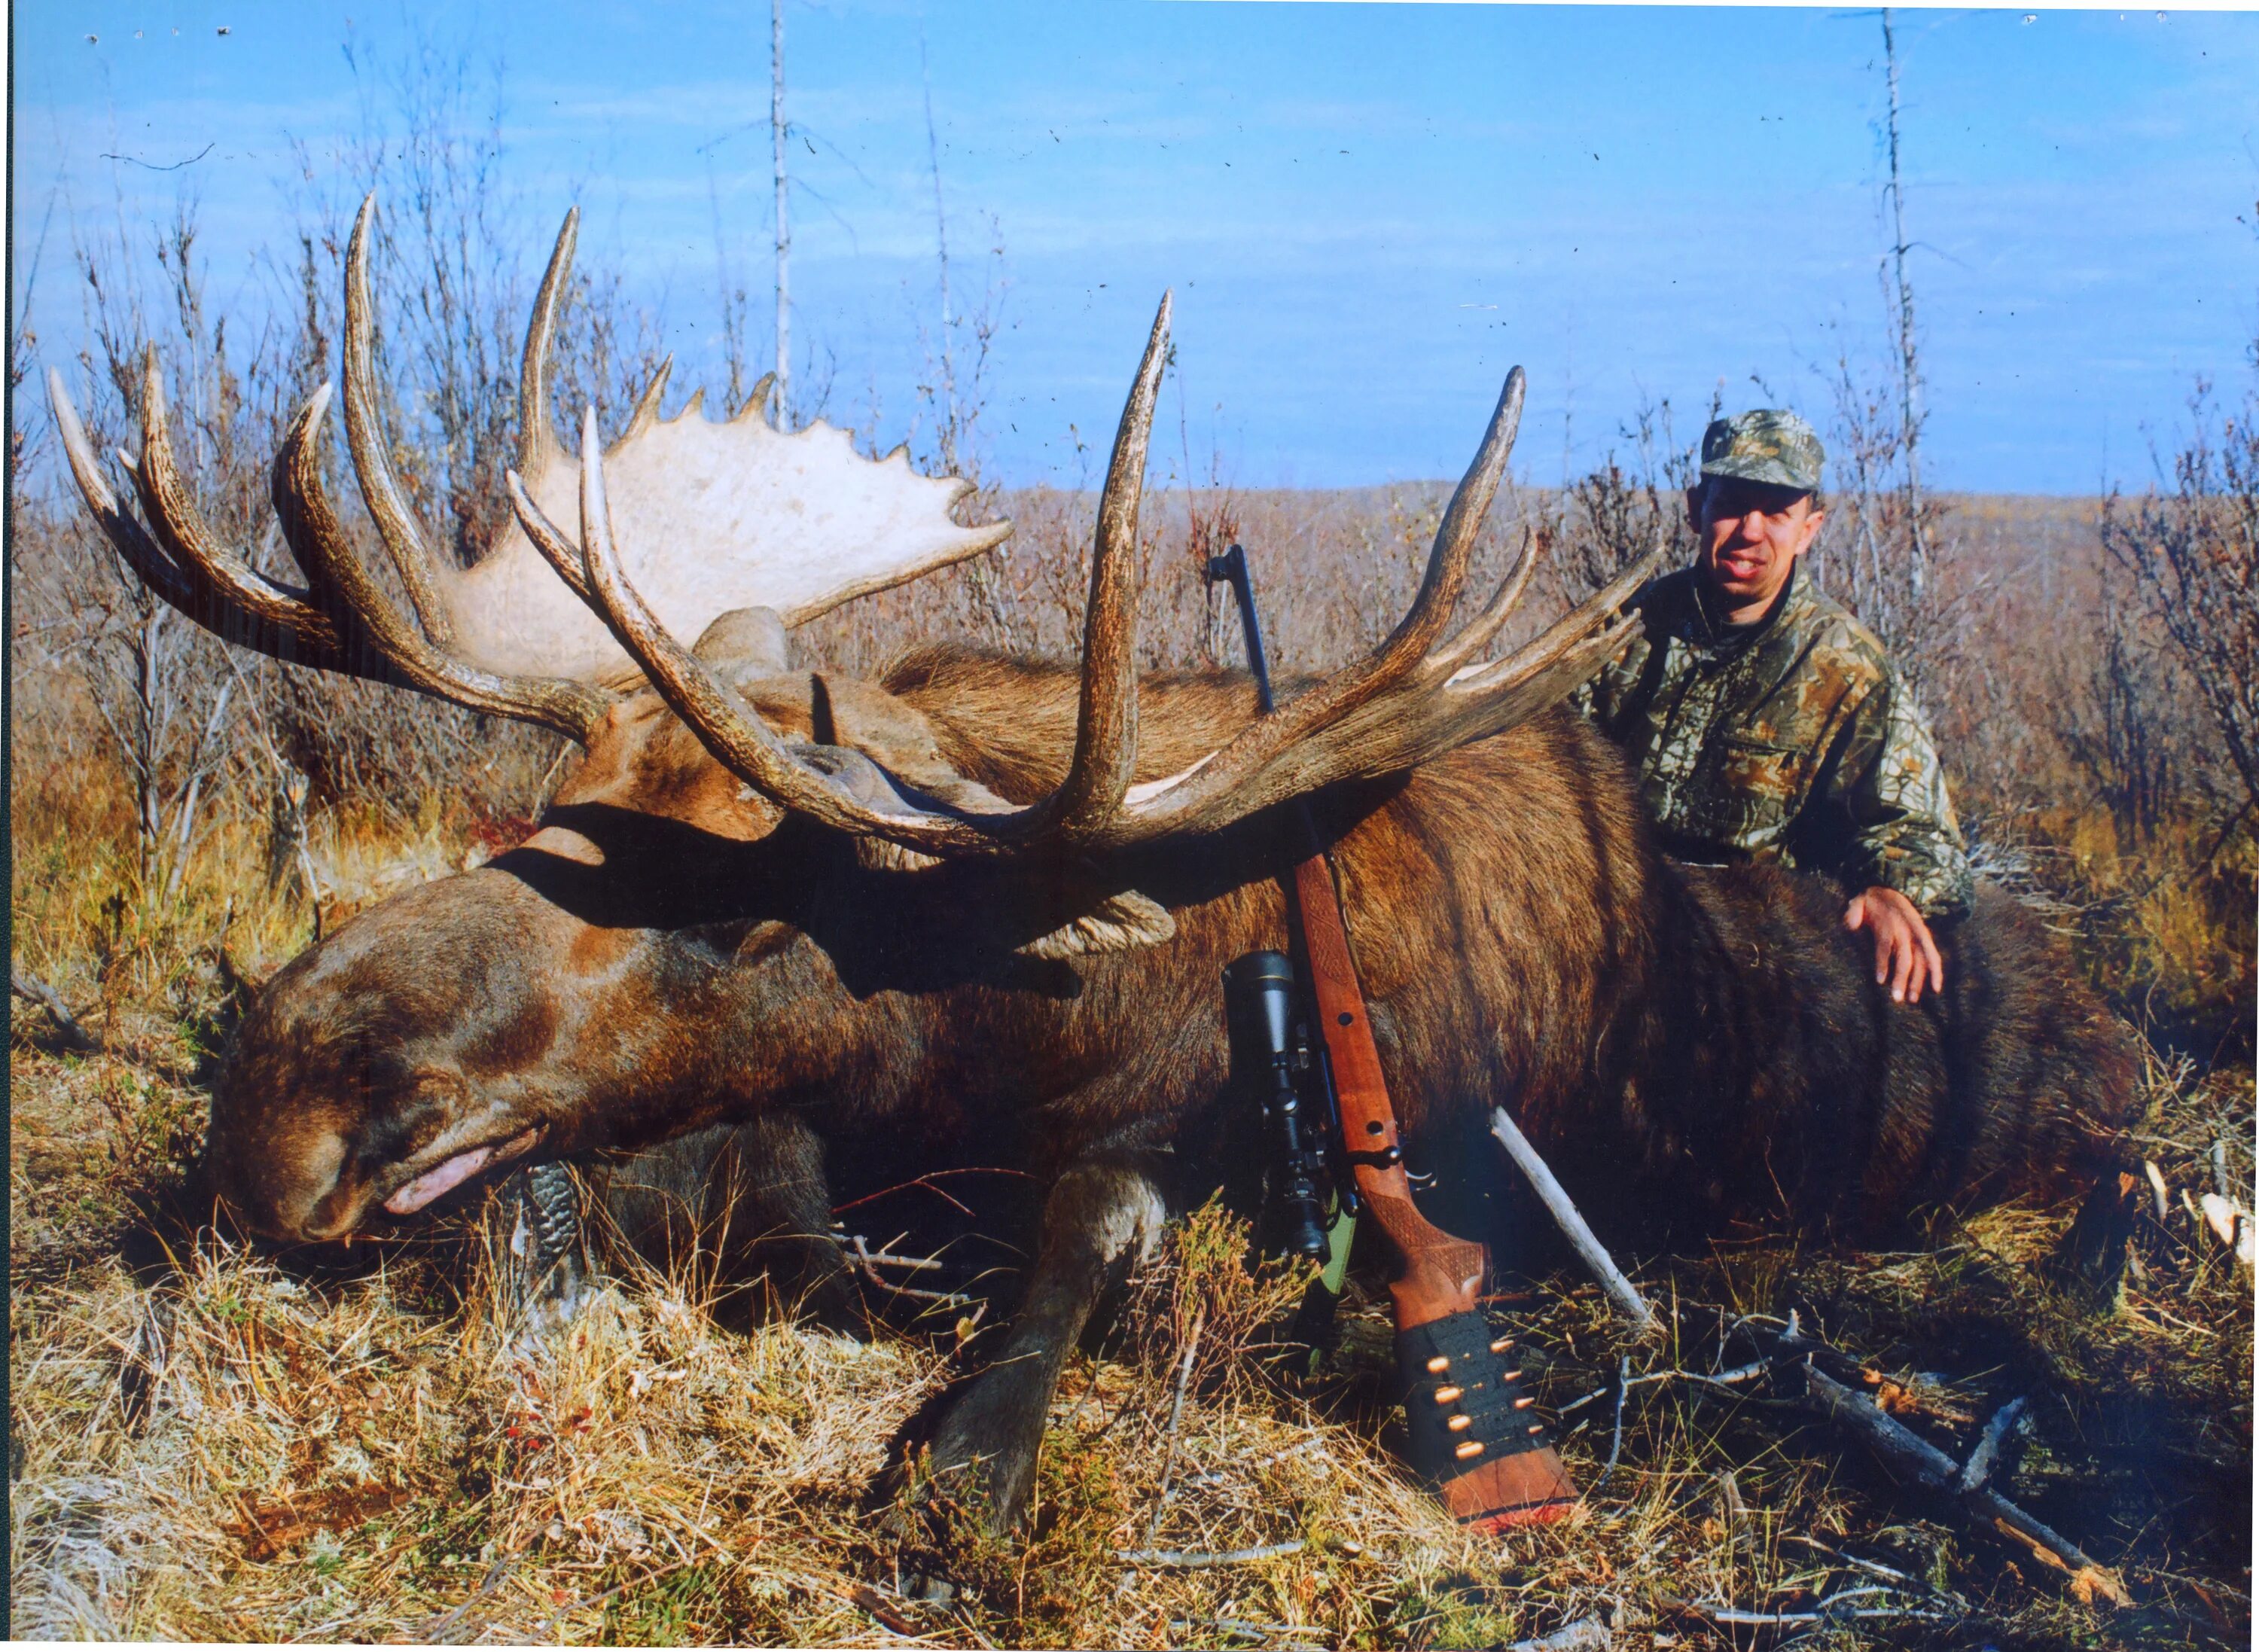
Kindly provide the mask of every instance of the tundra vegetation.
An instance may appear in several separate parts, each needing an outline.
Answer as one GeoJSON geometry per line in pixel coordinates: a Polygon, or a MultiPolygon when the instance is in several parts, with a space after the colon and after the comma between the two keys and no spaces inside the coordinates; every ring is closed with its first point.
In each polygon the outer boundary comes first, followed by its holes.
{"type": "MultiPolygon", "coordinates": [[[[2137,1147],[2155,1165],[2122,1306],[2098,1314],[2057,1290],[2042,1268],[2072,1213],[2013,1204],[1946,1225],[1916,1250],[1863,1253],[1751,1230],[1690,1255],[1626,1257],[1668,1322],[1660,1344],[1624,1332],[1592,1283],[1542,1245],[1494,1311],[1525,1343],[1592,1518],[1500,1541],[1469,1539],[1402,1476],[1390,1453],[1386,1303],[1359,1288],[1326,1373],[1289,1384],[1261,1356],[1299,1280],[1244,1267],[1244,1233],[1213,1209],[1174,1228],[1106,1334],[1070,1361],[1048,1421],[1028,1534],[1008,1542],[966,1531],[968,1587],[944,1606],[903,1599],[882,1503],[890,1460],[1010,1296],[1013,1257],[924,1296],[918,1271],[872,1264],[894,1307],[869,1341],[843,1339],[696,1263],[655,1270],[625,1253],[567,1337],[530,1350],[502,1312],[481,1212],[386,1245],[274,1251],[205,1226],[192,1177],[220,1051],[260,979],[359,910],[513,846],[574,767],[574,747],[537,730],[222,649],[122,570],[70,495],[44,410],[19,395],[12,452],[12,965],[61,1006],[17,995],[11,1023],[11,1602],[18,1634],[160,1637],[1111,1645],[1491,1645],[1597,1621],[1625,1645],[1748,1644],[1720,1610],[1789,1616],[1761,1634],[1837,1644],[2241,1644],[2248,1633],[2251,1283],[2198,1201],[2251,1202],[2255,531],[2259,531],[2259,397],[2198,400],[2161,428],[2156,487],[2097,502],[1922,497],[1905,486],[1889,381],[1847,360],[1836,374],[1837,515],[1817,568],[1914,663],[1984,870],[2056,927],[2148,1052],[2137,1147]],[[1735,1364],[1736,1327],[1788,1317],[1864,1360],[1874,1401],[1961,1458],[2002,1401],[2029,1401],[2000,1483],[2122,1574],[2134,1606],[2107,1612],[1813,1425],[1690,1380],[1621,1381],[1735,1364]]],[[[221,536],[286,568],[266,474],[294,409],[334,367],[342,211],[310,200],[289,270],[302,312],[252,337],[208,309],[193,219],[74,246],[69,272],[88,315],[96,445],[138,434],[145,344],[162,341],[165,388],[199,508],[221,536]]],[[[491,151],[438,140],[360,163],[402,197],[373,258],[402,482],[467,566],[503,527],[526,237],[496,205],[491,151]]],[[[1139,651],[1151,667],[1236,663],[1232,627],[1197,575],[1210,550],[1248,545],[1282,664],[1322,670],[1369,650],[1411,603],[1448,487],[1284,493],[1231,488],[1186,450],[1148,495],[1139,651]]],[[[1005,551],[840,609],[801,634],[816,661],[869,676],[909,644],[951,638],[1066,657],[1079,648],[1095,497],[1067,488],[981,495],[1018,526],[1005,551]]],[[[1623,460],[1500,502],[1471,581],[1487,590],[1529,531],[1550,548],[1523,635],[1677,533],[1685,451],[1664,406],[1628,423],[1623,460]]],[[[619,429],[653,361],[652,319],[584,277],[563,311],[559,400],[619,429]]],[[[880,1254],[973,1181],[909,1187],[837,1216],[880,1254]]],[[[917,455],[978,469],[977,402],[958,386],[918,421],[917,455]]],[[[11,394],[45,361],[28,309],[10,331],[11,394]]],[[[873,437],[879,412],[830,409],[873,437]]]]}

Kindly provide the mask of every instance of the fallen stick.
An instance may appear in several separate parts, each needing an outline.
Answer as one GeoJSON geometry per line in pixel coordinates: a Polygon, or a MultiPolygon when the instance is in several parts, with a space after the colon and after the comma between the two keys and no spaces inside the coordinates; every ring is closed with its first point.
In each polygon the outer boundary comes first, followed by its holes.
{"type": "MultiPolygon", "coordinates": [[[[428,1644],[443,1644],[460,1631],[473,1611],[497,1591],[513,1568],[517,1556],[506,1553],[492,1563],[477,1590],[455,1608],[427,1620],[423,1626],[411,1633],[410,1640],[428,1644]]],[[[467,1638],[474,1639],[478,1629],[474,1627],[467,1638]]]]}
{"type": "Polygon", "coordinates": [[[1620,1459],[1623,1438],[1625,1407],[1629,1390],[1633,1385],[1629,1374],[1630,1358],[1625,1355],[1620,1362],[1614,1412],[1613,1437],[1608,1457],[1600,1475],[1591,1489],[1596,1493],[1612,1476],[1620,1459]]]}
{"type": "Polygon", "coordinates": [[[1842,1550],[1807,1535],[1788,1535],[1782,1541],[1811,1549],[1850,1569],[1880,1578],[1907,1591],[1924,1593],[1949,1606],[1966,1611],[1968,1603],[1955,1592],[1940,1588],[1903,1570],[1842,1550]]]}
{"type": "MultiPolygon", "coordinates": [[[[1817,1364],[1821,1358],[1852,1364],[1840,1350],[1799,1333],[1793,1314],[1785,1330],[1769,1334],[1782,1353],[1723,1375],[1735,1379],[1771,1370],[1786,1356],[1800,1361],[1805,1392],[1798,1399],[1765,1402],[1744,1396],[1750,1402],[1793,1407],[1838,1423],[1864,1441],[1897,1479],[1952,1498],[1980,1522],[2011,1539],[2043,1564],[2066,1576],[2072,1596],[2084,1605],[2100,1599],[2116,1606],[2131,1604],[2121,1580],[2071,1542],[1986,1485],[2010,1430],[2021,1414],[2023,1401],[2015,1400],[1996,1412],[1965,1466],[1884,1412],[1871,1397],[1828,1375],[1817,1364]]],[[[1619,1392],[1648,1381],[1683,1378],[1707,1386],[1725,1386],[1724,1380],[1673,1370],[1621,1383],[1619,1392]]]]}
{"type": "Polygon", "coordinates": [[[1306,1546],[1304,1540],[1296,1539],[1277,1543],[1228,1551],[1208,1552],[1147,1549],[1115,1551],[1115,1558],[1124,1563],[1152,1569],[1195,1570],[1269,1560],[1301,1552],[1306,1546]]]}
{"type": "Polygon", "coordinates": [[[1204,1323],[1204,1310],[1195,1312],[1179,1368],[1167,1430],[1166,1446],[1158,1498],[1148,1526],[1147,1542],[1150,1547],[1158,1536],[1158,1525],[1171,1499],[1171,1484],[1178,1452],[1179,1435],[1190,1375],[1204,1323]]]}
{"type": "Polygon", "coordinates": [[[1307,1639],[1296,1641],[1281,1637],[1309,1636],[1322,1633],[1314,1627],[1278,1624],[1267,1624],[1225,1617],[1215,1617],[1205,1619],[1172,1618],[1168,1621],[1172,1634],[1183,1634],[1194,1630],[1207,1628],[1251,1641],[1270,1641],[1282,1648],[1315,1645],[1307,1639]]]}
{"type": "Polygon", "coordinates": [[[11,967],[11,989],[14,994],[46,1009],[58,1024],[68,1047],[84,1052],[91,1052],[100,1048],[99,1042],[76,1021],[58,993],[43,981],[11,967]]]}
{"type": "Polygon", "coordinates": [[[2073,1595],[2088,1603],[2098,1597],[2116,1606],[2129,1604],[2121,1582],[2069,1540],[1985,1485],[1963,1489],[1963,1466],[1872,1404],[1867,1398],[1827,1376],[1808,1361],[1803,1366],[1806,1396],[1817,1412],[1863,1438],[1896,1477],[1928,1490],[1954,1495],[1970,1513],[2016,1540],[2042,1563],[2070,1576],[2073,1595]]]}
{"type": "Polygon", "coordinates": [[[925,1633],[919,1625],[877,1590],[864,1583],[857,1582],[850,1584],[846,1592],[850,1600],[884,1627],[899,1635],[914,1636],[925,1633]]]}
{"type": "Polygon", "coordinates": [[[1635,1286],[1618,1268],[1546,1164],[1503,1107],[1493,1112],[1493,1132],[1523,1173],[1565,1236],[1621,1312],[1642,1335],[1659,1328],[1653,1309],[1635,1286]]]}
{"type": "Polygon", "coordinates": [[[1510,1643],[1505,1652],[1606,1652],[1613,1644],[1613,1634],[1607,1626],[1596,1618],[1578,1620],[1546,1634],[1510,1643]]]}
{"type": "Polygon", "coordinates": [[[2143,1170],[2151,1188],[2156,1221],[2162,1226],[2168,1221],[2170,1207],[2169,1191],[2161,1170],[2154,1159],[2144,1158],[2143,1170]]]}
{"type": "Polygon", "coordinates": [[[1721,1471],[1716,1478],[1716,1484],[1732,1549],[1738,1553],[1748,1553],[1754,1546],[1749,1513],[1733,1470],[1728,1469],[1721,1471]]]}
{"type": "Polygon", "coordinates": [[[1976,1448],[1972,1450],[1957,1479],[1956,1489],[1964,1495],[1980,1489],[1989,1482],[1997,1466],[2005,1442],[2023,1413],[2027,1401],[2019,1396],[2000,1407],[1988,1422],[1976,1448]]]}
{"type": "Polygon", "coordinates": [[[1852,1620],[1895,1619],[1905,1620],[1951,1620],[1956,1614],[1922,1606],[1853,1607],[1832,1607],[1826,1602],[1817,1610],[1765,1613],[1735,1608],[1705,1606],[1669,1596],[1657,1596],[1657,1605],[1723,1625],[1757,1627],[1785,1627],[1816,1625],[1852,1620]]]}
{"type": "Polygon", "coordinates": [[[938,1268],[943,1264],[930,1259],[908,1259],[869,1251],[865,1237],[854,1235],[851,1242],[859,1272],[872,1284],[896,1297],[959,1307],[969,1305],[973,1299],[959,1292],[932,1291],[900,1284],[887,1278],[879,1271],[880,1264],[915,1268],[938,1268]]]}

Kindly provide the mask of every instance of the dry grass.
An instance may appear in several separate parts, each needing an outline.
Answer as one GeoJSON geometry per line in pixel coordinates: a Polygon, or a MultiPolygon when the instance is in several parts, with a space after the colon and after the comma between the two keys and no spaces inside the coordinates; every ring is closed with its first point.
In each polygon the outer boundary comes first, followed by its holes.
{"type": "MultiPolygon", "coordinates": [[[[1493,1310],[1528,1342],[1543,1402],[1564,1413],[1565,1455],[1592,1506],[1580,1523],[1493,1541],[1468,1539],[1401,1473],[1390,1449],[1386,1308],[1359,1292],[1330,1369],[1312,1385],[1282,1380],[1263,1359],[1265,1336],[1298,1282],[1243,1267],[1243,1231],[1213,1211],[1177,1228],[1098,1354],[1072,1363],[1051,1419],[1030,1534],[1016,1544],[968,1545],[948,1608],[902,1599],[886,1511],[904,1428],[960,1369],[953,1335],[891,1334],[863,1345],[787,1321],[722,1331],[693,1291],[635,1270],[607,1285],[565,1335],[529,1350],[502,1320],[475,1244],[459,1233],[378,1255],[256,1255],[193,1230],[178,1205],[202,1111],[193,1072],[154,1057],[51,1055],[18,1011],[11,1302],[13,1607],[17,1634],[107,1638],[1003,1645],[1484,1646],[1597,1617],[1627,1646],[1730,1644],[1667,1599],[1784,1610],[1874,1578],[1843,1554],[1923,1580],[1878,1598],[1945,1614],[1863,1625],[1810,1645],[2230,1645],[2248,1627],[2250,1281],[2177,1205],[2139,1241],[2144,1274],[2116,1315],[2085,1315],[2051,1290],[2040,1270],[2069,1213],[1995,1210],[1901,1256],[1840,1255],[1755,1239],[1642,1269],[1675,1328],[1662,1346],[1629,1342],[1575,1274],[1549,1276],[1493,1310]],[[1614,1373],[1732,1364],[1731,1317],[1792,1309],[1900,1386],[1906,1421],[1957,1455],[2011,1393],[2034,1402],[2013,1494],[2125,1571],[2141,1605],[2106,1617],[1800,1420],[1665,1384],[1634,1392],[1619,1466],[1607,1482],[1614,1373]],[[1227,1551],[1300,1542],[1293,1553],[1205,1570],[1125,1563],[1121,1550],[1227,1551]]],[[[2160,1066],[2147,1147],[2172,1188],[2210,1186],[2212,1141],[2227,1143],[2232,1182],[2251,1178],[2249,1091],[2160,1066]]]]}
{"type": "Polygon", "coordinates": [[[2029,822],[2043,877],[2072,908],[2062,919],[2100,987],[2141,982],[2142,1015],[2181,1031],[2184,1040],[2202,1048],[2216,1042],[2222,1055],[2249,1049],[2259,940],[2255,940],[2253,890],[2259,882],[2259,837],[2241,830],[2225,836],[2211,822],[2178,815],[2137,837],[2119,825],[2105,809],[2044,810],[2029,822]]]}
{"type": "MultiPolygon", "coordinates": [[[[230,792],[172,899],[140,885],[125,787],[79,744],[20,744],[12,798],[16,963],[53,983],[106,1045],[90,1058],[61,1054],[43,1011],[13,1007],[11,1256],[12,1606],[18,1634],[111,1637],[1286,1647],[1489,1646],[1596,1618],[1626,1647],[1746,1645],[1667,1601],[1791,1611],[1892,1568],[1921,1582],[1879,1597],[1942,1616],[1860,1621],[1798,1644],[2025,1648],[2242,1644],[2249,1626],[2252,1285],[2177,1200],[2212,1186],[2212,1143],[2226,1143],[2230,1187],[2252,1188],[2252,1090],[2243,1071],[2159,1057],[2142,1143],[2175,1195],[2138,1240],[2141,1271],[2121,1312],[2094,1316],[2055,1292],[2041,1268],[2070,1212],[1993,1211],[1901,1256],[1843,1255],[1756,1236],[1638,1270],[1675,1326],[1664,1346],[1628,1342],[1575,1272],[1546,1273],[1495,1308],[1521,1334],[1591,1511],[1577,1526],[1473,1542],[1403,1477],[1392,1449],[1386,1309],[1359,1294],[1329,1371],[1298,1385],[1267,1367],[1260,1343],[1293,1282],[1245,1273],[1236,1233],[1211,1217],[1180,1228],[1101,1347],[1072,1363],[1050,1423],[1031,1530],[1019,1543],[967,1546],[948,1608],[903,1599],[887,1509],[905,1445],[982,1345],[907,1328],[859,1346],[787,1322],[719,1329],[699,1288],[625,1270],[559,1344],[521,1349],[463,1235],[376,1254],[277,1256],[227,1248],[180,1207],[239,987],[306,945],[315,917],[290,877],[274,878],[266,816],[230,792]],[[2032,1401],[2012,1494],[2126,1573],[2138,1606],[2106,1617],[1805,1421],[1670,1382],[1635,1390],[1611,1476],[1614,1376],[1733,1362],[1732,1317],[1794,1312],[1896,1385],[1909,1423],[1957,1456],[2009,1396],[2032,1401]],[[1127,1563],[1121,1551],[1277,1549],[1271,1558],[1193,1570],[1127,1563]]],[[[2253,842],[2170,821],[2152,838],[2121,840],[2105,809],[2068,803],[2015,815],[2032,885],[2052,894],[2098,980],[2199,1052],[2248,1050],[2253,842]]],[[[1441,492],[1411,487],[1362,495],[1249,495],[1229,502],[1258,559],[1282,666],[1324,666],[1367,644],[1407,600],[1441,492]]],[[[1070,648],[1089,502],[1058,494],[1012,500],[1025,549],[983,585],[959,573],[854,609],[815,641],[823,657],[868,665],[909,631],[1070,648]]],[[[432,801],[415,808],[329,808],[308,843],[328,925],[411,880],[446,875],[517,829],[432,801]]],[[[1146,635],[1155,663],[1200,660],[1217,636],[1180,556],[1175,503],[1158,510],[1146,635]]],[[[2077,794],[2003,747],[2000,765],[2038,791],[2077,794]]],[[[1510,508],[1481,556],[1494,572],[1516,535],[1510,508]]]]}

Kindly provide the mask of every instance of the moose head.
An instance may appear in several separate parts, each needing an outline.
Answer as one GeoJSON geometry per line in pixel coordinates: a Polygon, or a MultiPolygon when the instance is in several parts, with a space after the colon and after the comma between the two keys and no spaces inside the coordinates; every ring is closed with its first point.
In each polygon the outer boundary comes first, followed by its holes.
{"type": "Polygon", "coordinates": [[[535,302],[524,345],[510,528],[467,573],[435,559],[394,472],[378,397],[367,260],[374,197],[362,207],[348,251],[342,377],[346,442],[361,494],[406,605],[365,566],[325,493],[320,438],[331,394],[325,384],[293,420],[273,467],[272,500],[304,587],[271,580],[208,530],[175,459],[154,354],[144,379],[140,455],[124,456],[146,525],[121,509],[56,374],[53,409],[83,499],[127,565],[161,598],[225,641],[285,661],[389,684],[569,736],[587,754],[527,843],[483,868],[403,894],[361,915],[278,973],[242,1026],[215,1100],[207,1157],[218,1190],[251,1226],[293,1240],[343,1237],[517,1160],[646,1141],[829,1093],[881,1094],[934,1080],[938,1051],[978,1041],[999,1060],[1065,1068],[1111,1057],[1060,1017],[1080,1012],[1055,972],[1121,952],[1166,953],[1177,927],[1171,906],[1135,887],[1140,869],[1275,806],[1341,782],[1395,773],[1527,720],[1592,673],[1636,623],[1613,617],[1645,563],[1510,655],[1488,657],[1535,567],[1529,543],[1493,601],[1451,633],[1479,525],[1506,467],[1523,393],[1517,367],[1441,523],[1416,600],[1379,648],[1261,716],[1242,685],[1193,701],[1159,693],[1144,739],[1136,644],[1141,482],[1170,324],[1164,297],[1119,424],[1100,503],[1079,670],[929,653],[877,682],[788,669],[787,632],[844,602],[995,547],[1010,525],[960,526],[949,514],[968,485],[860,457],[837,429],[780,432],[761,412],[766,384],[728,422],[658,417],[664,366],[609,449],[586,413],[576,461],[552,432],[548,357],[577,224],[568,214],[535,302]],[[1007,1038],[1005,1002],[1021,987],[1037,1008],[1007,1038]]]}

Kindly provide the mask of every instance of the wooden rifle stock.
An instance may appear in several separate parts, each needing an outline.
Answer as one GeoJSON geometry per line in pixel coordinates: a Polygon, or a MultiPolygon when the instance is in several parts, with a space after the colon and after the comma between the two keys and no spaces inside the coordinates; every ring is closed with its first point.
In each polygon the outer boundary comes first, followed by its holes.
{"type": "Polygon", "coordinates": [[[1580,1506],[1578,1495],[1507,1364],[1506,1341],[1493,1341],[1479,1300],[1488,1258],[1483,1246],[1452,1235],[1422,1217],[1413,1200],[1393,1114],[1353,962],[1329,863],[1322,851],[1299,861],[1292,869],[1290,908],[1302,943],[1309,991],[1331,1063],[1342,1127],[1360,1200],[1402,1261],[1391,1287],[1413,1464],[1436,1481],[1440,1497],[1461,1522],[1484,1531],[1560,1519],[1580,1506]]]}
{"type": "MultiPolygon", "coordinates": [[[[1436,1483],[1439,1497],[1463,1524],[1485,1531],[1561,1519],[1581,1506],[1578,1493],[1507,1363],[1507,1342],[1492,1338],[1479,1300],[1488,1258],[1482,1246],[1451,1235],[1422,1218],[1413,1201],[1394,1117],[1359,986],[1332,872],[1305,802],[1296,806],[1301,838],[1310,848],[1285,879],[1291,927],[1299,941],[1311,1001],[1332,1070],[1345,1152],[1361,1200],[1402,1261],[1391,1288],[1412,1463],[1436,1483]]],[[[1253,593],[1242,547],[1236,544],[1208,562],[1207,578],[1233,586],[1260,711],[1268,715],[1273,703],[1253,593]]]]}

